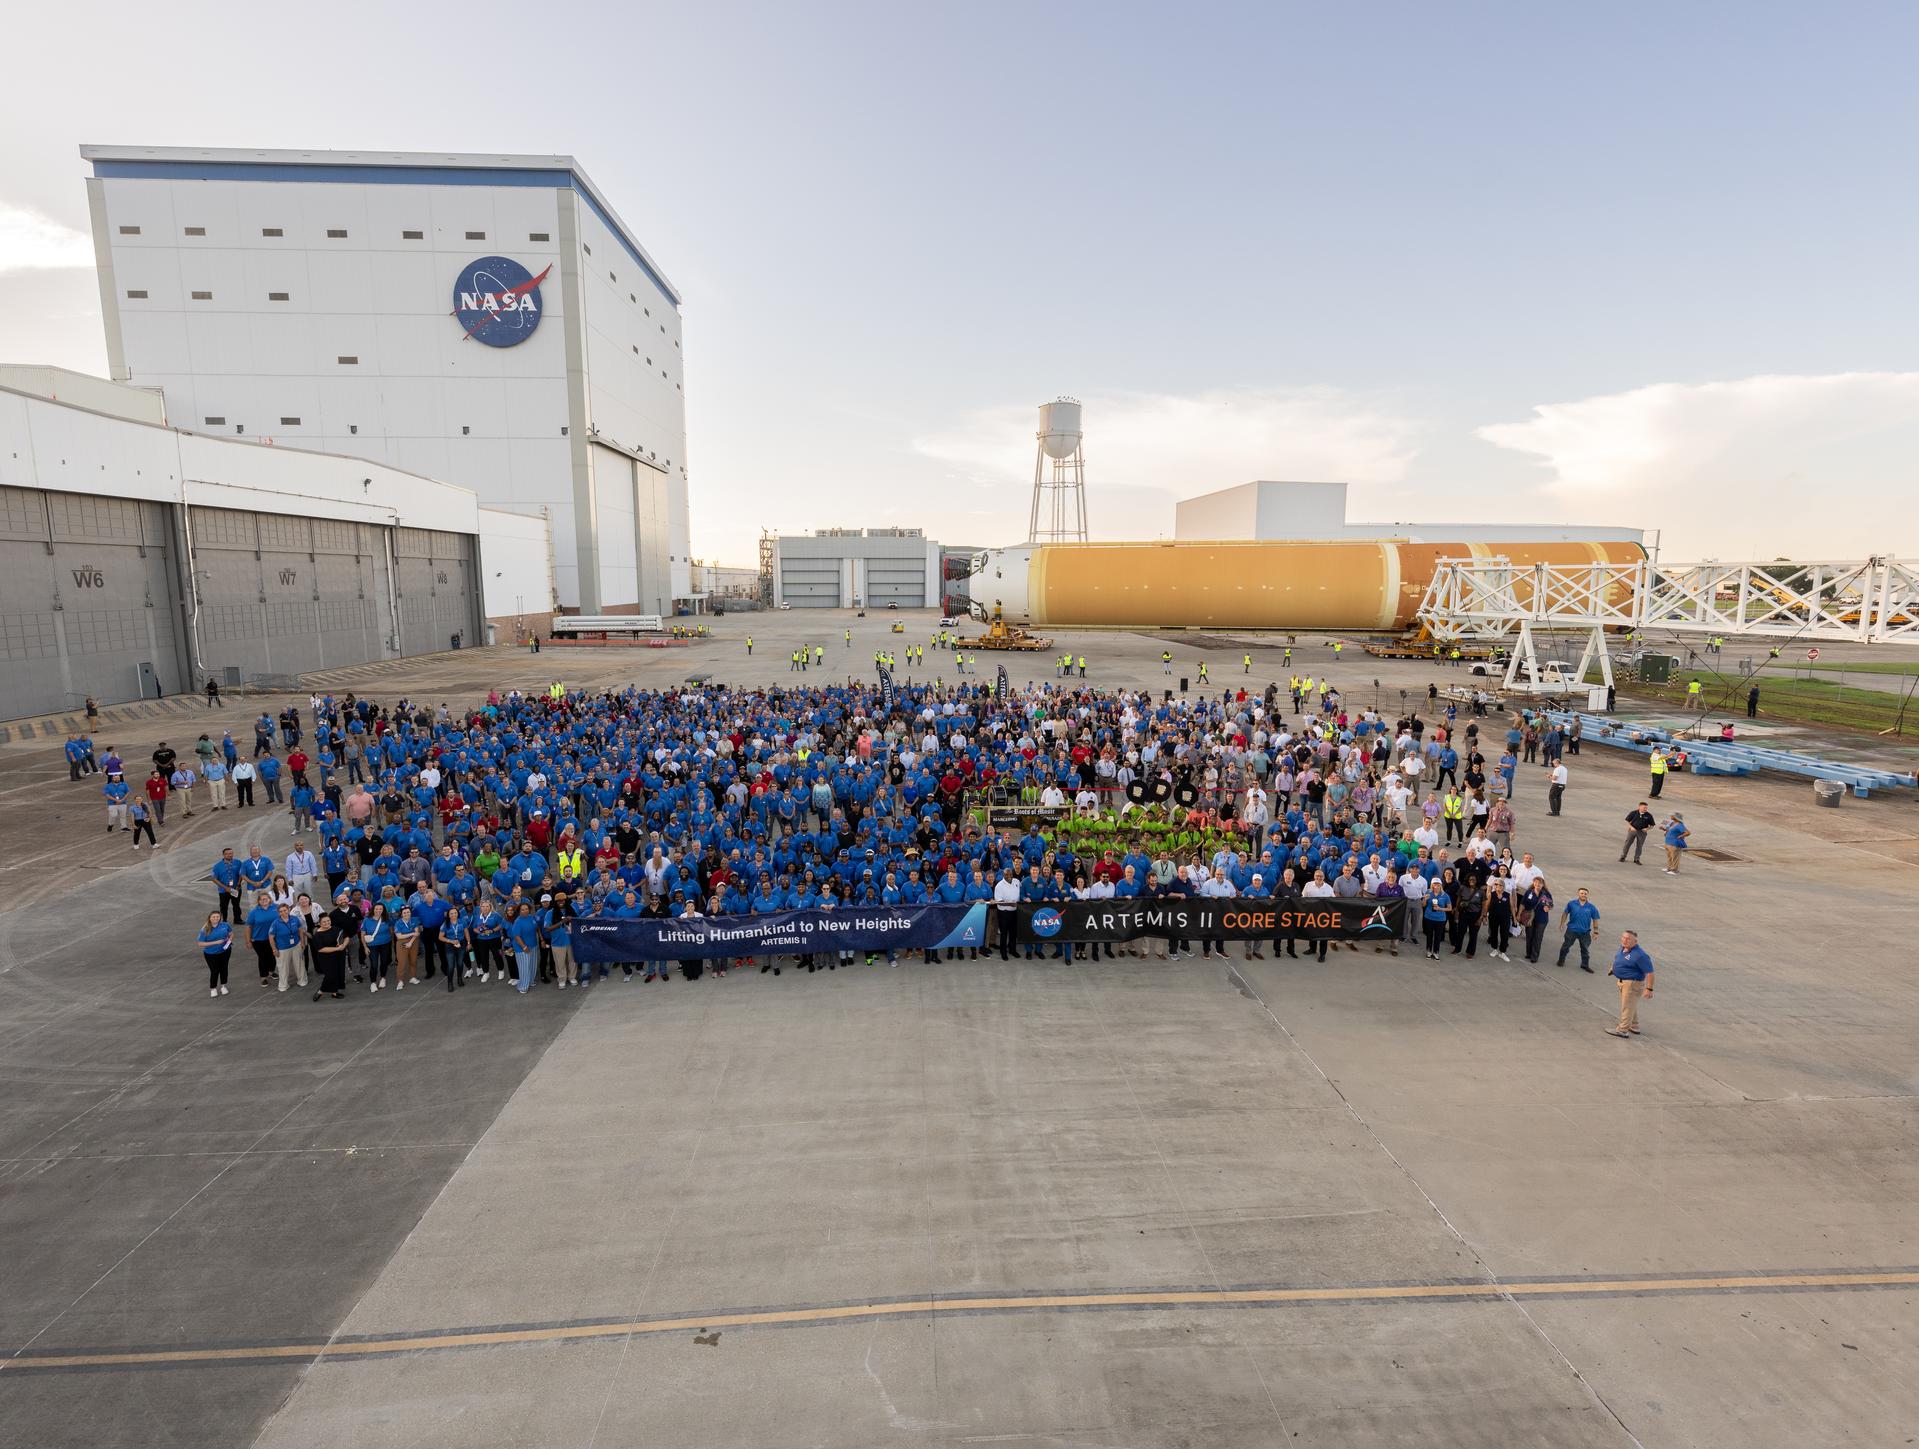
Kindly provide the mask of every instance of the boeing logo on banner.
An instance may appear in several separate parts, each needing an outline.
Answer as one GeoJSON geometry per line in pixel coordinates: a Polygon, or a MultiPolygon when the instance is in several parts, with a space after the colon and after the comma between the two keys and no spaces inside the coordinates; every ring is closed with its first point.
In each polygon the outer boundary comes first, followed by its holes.
{"type": "Polygon", "coordinates": [[[516,261],[499,255],[477,259],[463,268],[455,282],[453,314],[464,330],[466,337],[494,347],[509,347],[525,341],[537,328],[543,308],[540,287],[552,269],[550,265],[536,276],[516,261]]]}

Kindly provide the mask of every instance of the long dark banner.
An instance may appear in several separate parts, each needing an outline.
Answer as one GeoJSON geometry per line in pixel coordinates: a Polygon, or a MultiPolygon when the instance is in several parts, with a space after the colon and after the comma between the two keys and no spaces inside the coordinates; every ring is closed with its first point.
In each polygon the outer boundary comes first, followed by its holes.
{"type": "Polygon", "coordinates": [[[790,910],[754,915],[683,918],[582,918],[571,924],[573,953],[582,964],[799,954],[843,950],[860,952],[938,949],[985,946],[986,904],[790,910]]]}
{"type": "Polygon", "coordinates": [[[1266,898],[1161,898],[1020,905],[1016,940],[1021,944],[1124,942],[1144,937],[1185,940],[1268,940],[1277,939],[1392,940],[1403,936],[1406,905],[1404,899],[1378,900],[1339,897],[1280,901],[1266,898]]]}

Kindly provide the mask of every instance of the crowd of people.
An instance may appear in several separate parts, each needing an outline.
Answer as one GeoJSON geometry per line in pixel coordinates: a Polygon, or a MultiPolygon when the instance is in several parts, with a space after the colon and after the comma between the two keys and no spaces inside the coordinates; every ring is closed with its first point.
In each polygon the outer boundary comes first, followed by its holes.
{"type": "MultiPolygon", "coordinates": [[[[570,925],[583,916],[662,918],[926,903],[986,902],[992,934],[966,954],[1068,955],[1072,946],[1019,946],[1010,928],[1020,903],[1139,896],[1405,899],[1406,938],[1376,949],[1542,961],[1553,921],[1562,924],[1561,966],[1575,948],[1586,970],[1599,910],[1584,890],[1559,899],[1533,854],[1516,846],[1515,781],[1524,761],[1551,774],[1579,744],[1546,718],[1520,715],[1481,734],[1481,715],[1431,696],[1432,720],[1349,706],[1327,681],[1293,678],[1286,684],[1179,700],[1065,684],[1000,695],[985,681],[768,687],[494,693],[473,710],[315,695],[310,754],[298,708],[256,720],[252,753],[202,734],[188,758],[161,744],[144,789],[129,791],[119,755],[106,751],[108,828],[150,832],[172,799],[190,813],[200,785],[213,809],[249,808],[256,779],[289,821],[288,854],[224,852],[211,869],[216,901],[198,933],[213,996],[228,994],[232,951],[250,947],[262,988],[314,988],[315,999],[437,983],[451,993],[470,982],[587,987],[614,973],[573,959],[570,925]],[[1021,832],[986,825],[988,801],[1091,799],[1122,822],[1159,811],[1208,836],[1208,850],[1169,852],[1145,835],[1090,851],[1034,822],[1021,832]]],[[[857,963],[838,953],[703,963],[710,970],[836,970],[857,963]]],[[[1321,960],[1353,943],[1246,942],[1247,955],[1307,952],[1321,960]]],[[[623,980],[666,981],[672,962],[632,961],[617,968],[623,980]]],[[[1191,955],[1195,942],[1163,941],[1120,948],[1169,960],[1191,955]]]]}

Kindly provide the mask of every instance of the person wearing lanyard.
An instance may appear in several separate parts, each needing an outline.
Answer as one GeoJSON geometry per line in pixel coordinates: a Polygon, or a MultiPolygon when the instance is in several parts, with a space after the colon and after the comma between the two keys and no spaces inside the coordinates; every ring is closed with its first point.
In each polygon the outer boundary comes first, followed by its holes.
{"type": "Polygon", "coordinates": [[[1620,949],[1616,952],[1610,974],[1619,982],[1621,1003],[1619,1018],[1615,1026],[1607,1028],[1608,1033],[1624,1040],[1640,1033],[1637,1013],[1639,1001],[1652,995],[1654,982],[1654,964],[1649,955],[1639,946],[1637,933],[1629,930],[1622,932],[1620,949]]]}
{"type": "Polygon", "coordinates": [[[402,905],[392,924],[395,956],[394,977],[396,991],[403,990],[410,979],[416,986],[419,982],[417,971],[422,928],[410,905],[402,905]]]}
{"type": "Polygon", "coordinates": [[[540,929],[530,903],[522,903],[508,931],[518,970],[516,991],[523,995],[530,991],[537,970],[540,929]]]}
{"type": "Polygon", "coordinates": [[[227,993],[228,970],[232,944],[232,930],[221,910],[209,913],[197,937],[208,968],[209,997],[217,997],[227,993]]]}
{"type": "Polygon", "coordinates": [[[498,970],[502,981],[508,979],[502,956],[502,944],[506,931],[506,923],[490,896],[474,918],[469,929],[469,934],[482,983],[489,981],[492,971],[498,970]]]}
{"type": "Polygon", "coordinates": [[[455,904],[449,907],[439,932],[439,948],[449,993],[464,985],[464,977],[470,969],[466,962],[469,934],[465,913],[455,904]]]}
{"type": "Polygon", "coordinates": [[[374,902],[361,925],[361,937],[365,949],[370,992],[378,991],[385,985],[392,955],[394,935],[391,922],[387,919],[385,903],[374,902]]]}
{"type": "Polygon", "coordinates": [[[1440,959],[1439,947],[1446,938],[1447,927],[1452,908],[1452,900],[1445,887],[1451,875],[1449,870],[1440,880],[1433,882],[1425,899],[1422,916],[1424,925],[1425,951],[1427,958],[1435,961],[1440,959]]]}
{"type": "Polygon", "coordinates": [[[276,953],[280,992],[284,993],[295,980],[303,989],[308,983],[305,948],[307,923],[304,917],[293,915],[291,904],[281,904],[276,909],[275,916],[269,928],[269,938],[276,953]]]}

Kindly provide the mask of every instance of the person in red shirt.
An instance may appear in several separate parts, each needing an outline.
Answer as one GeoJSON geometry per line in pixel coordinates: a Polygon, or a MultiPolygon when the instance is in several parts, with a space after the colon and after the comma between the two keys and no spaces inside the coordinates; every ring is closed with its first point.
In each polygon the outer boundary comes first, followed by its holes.
{"type": "Polygon", "coordinates": [[[295,785],[302,786],[309,785],[305,773],[311,758],[297,746],[287,755],[286,764],[295,785]]]}
{"type": "Polygon", "coordinates": [[[527,826],[527,837],[541,853],[545,854],[552,837],[551,825],[544,811],[536,811],[527,826]]]}
{"type": "Polygon", "coordinates": [[[165,824],[165,810],[169,792],[169,781],[156,766],[144,783],[144,787],[155,821],[160,824],[165,824]]]}

